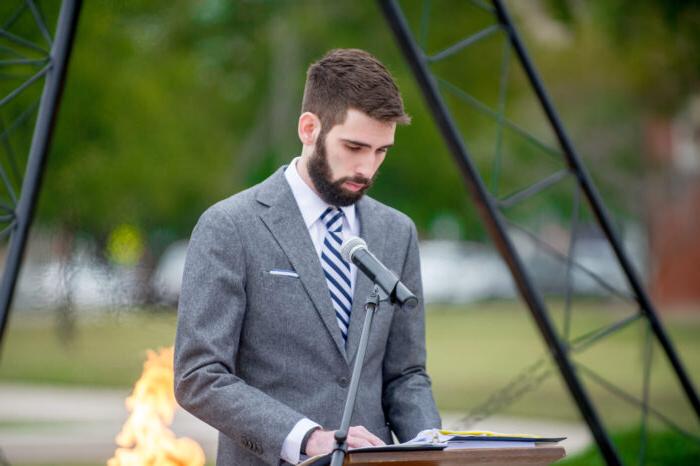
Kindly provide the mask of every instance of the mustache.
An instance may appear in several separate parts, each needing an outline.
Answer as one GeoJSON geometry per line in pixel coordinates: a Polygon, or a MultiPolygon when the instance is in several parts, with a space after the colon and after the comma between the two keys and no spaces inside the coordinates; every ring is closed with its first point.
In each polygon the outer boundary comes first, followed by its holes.
{"type": "Polygon", "coordinates": [[[365,187],[369,187],[373,184],[373,179],[357,175],[353,177],[343,177],[335,181],[333,184],[340,185],[348,181],[351,182],[362,185],[365,187]]]}

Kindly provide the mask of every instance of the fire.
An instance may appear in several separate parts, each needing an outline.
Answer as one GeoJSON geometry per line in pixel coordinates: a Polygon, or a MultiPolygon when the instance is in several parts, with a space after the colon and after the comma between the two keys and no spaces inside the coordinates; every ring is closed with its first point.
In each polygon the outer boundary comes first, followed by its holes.
{"type": "Polygon", "coordinates": [[[116,440],[118,447],[113,457],[108,461],[107,466],[202,466],[206,463],[204,452],[198,443],[188,438],[176,438],[175,434],[168,428],[172,422],[177,403],[174,396],[173,355],[173,347],[162,348],[157,352],[149,350],[142,375],[136,383],[132,393],[126,400],[126,406],[130,414],[116,440]]]}

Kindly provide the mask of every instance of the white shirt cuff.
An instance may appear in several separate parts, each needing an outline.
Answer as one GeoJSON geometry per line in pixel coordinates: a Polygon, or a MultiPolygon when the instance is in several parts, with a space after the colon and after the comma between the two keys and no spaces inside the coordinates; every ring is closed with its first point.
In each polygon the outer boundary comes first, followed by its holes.
{"type": "Polygon", "coordinates": [[[314,427],[321,427],[320,425],[307,418],[303,418],[296,424],[284,440],[280,456],[284,460],[292,464],[297,464],[300,460],[300,454],[301,444],[306,433],[314,427]]]}

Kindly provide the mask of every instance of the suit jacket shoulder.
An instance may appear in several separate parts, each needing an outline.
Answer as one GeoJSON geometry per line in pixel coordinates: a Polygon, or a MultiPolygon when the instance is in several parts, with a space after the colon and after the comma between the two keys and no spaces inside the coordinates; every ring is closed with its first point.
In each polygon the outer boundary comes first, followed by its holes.
{"type": "MultiPolygon", "coordinates": [[[[205,210],[200,219],[209,217],[222,215],[229,218],[229,220],[234,221],[244,219],[255,213],[256,202],[255,200],[260,187],[265,181],[232,195],[215,203],[205,210]]],[[[276,176],[274,173],[268,180],[276,176]]]]}
{"type": "Polygon", "coordinates": [[[415,225],[412,219],[408,215],[369,196],[365,196],[358,202],[359,208],[365,207],[365,210],[369,210],[373,212],[374,216],[381,216],[384,224],[393,228],[398,227],[409,233],[411,229],[415,229],[415,225]]]}

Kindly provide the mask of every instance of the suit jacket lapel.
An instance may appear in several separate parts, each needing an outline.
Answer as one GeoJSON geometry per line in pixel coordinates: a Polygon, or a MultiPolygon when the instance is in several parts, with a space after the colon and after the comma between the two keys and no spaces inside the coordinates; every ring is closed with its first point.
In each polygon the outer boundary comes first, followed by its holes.
{"type": "Polygon", "coordinates": [[[300,211],[289,186],[283,174],[282,168],[260,186],[257,200],[270,207],[261,213],[260,217],[285,253],[298,275],[315,308],[325,325],[342,356],[347,359],[344,342],[337,323],[327,284],[321,268],[320,262],[300,211]]]}
{"type": "MultiPolygon", "coordinates": [[[[369,250],[381,261],[385,260],[383,256],[385,248],[386,236],[386,229],[383,218],[376,215],[372,201],[364,196],[356,205],[357,213],[360,223],[360,236],[366,241],[369,250]]],[[[358,270],[354,289],[352,309],[347,344],[348,361],[352,362],[357,351],[365,317],[364,305],[374,285],[362,272],[358,270]]]]}

